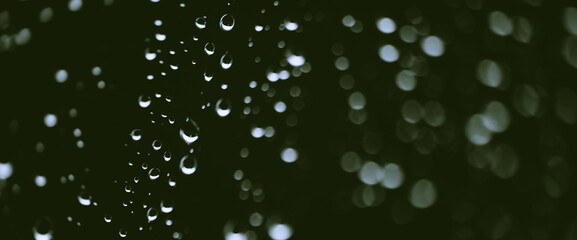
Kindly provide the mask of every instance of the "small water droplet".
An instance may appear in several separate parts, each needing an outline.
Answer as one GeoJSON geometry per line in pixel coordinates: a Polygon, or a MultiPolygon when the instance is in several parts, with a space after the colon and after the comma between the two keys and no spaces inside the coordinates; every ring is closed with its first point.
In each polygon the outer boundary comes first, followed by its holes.
{"type": "Polygon", "coordinates": [[[78,198],[79,203],[84,206],[88,206],[92,203],[91,199],[92,199],[90,195],[87,191],[84,190],[80,192],[77,198],[78,198]]]}
{"type": "Polygon", "coordinates": [[[180,168],[182,172],[186,175],[190,175],[197,171],[197,158],[193,156],[189,155],[184,155],[186,156],[183,156],[180,162],[180,168]]]}
{"type": "Polygon", "coordinates": [[[163,159],[166,161],[170,161],[172,157],[172,155],[170,151],[165,151],[163,155],[163,159]]]}
{"type": "Polygon", "coordinates": [[[229,31],[233,29],[235,24],[235,19],[232,15],[228,14],[225,14],[221,17],[220,22],[220,28],[225,31],[229,31]]]}
{"type": "Polygon", "coordinates": [[[170,201],[165,199],[161,201],[161,211],[164,213],[168,213],[172,212],[174,208],[174,204],[170,201]]]}

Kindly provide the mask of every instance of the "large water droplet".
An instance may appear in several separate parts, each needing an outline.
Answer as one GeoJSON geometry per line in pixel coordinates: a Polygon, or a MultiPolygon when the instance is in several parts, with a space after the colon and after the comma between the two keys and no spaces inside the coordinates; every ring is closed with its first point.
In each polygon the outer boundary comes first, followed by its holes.
{"type": "Polygon", "coordinates": [[[291,163],[297,160],[298,158],[298,153],[296,149],[292,148],[286,148],[281,151],[281,158],[284,162],[291,163]]]}
{"type": "Polygon", "coordinates": [[[199,127],[195,121],[187,117],[180,130],[180,135],[184,142],[190,145],[191,144],[195,142],[199,137],[199,127]]]}
{"type": "Polygon", "coordinates": [[[204,16],[200,17],[197,17],[195,21],[195,24],[197,28],[202,29],[206,28],[206,17],[204,16]]]}
{"type": "Polygon", "coordinates": [[[54,127],[57,123],[57,119],[56,115],[52,114],[46,114],[44,118],[44,122],[46,126],[50,128],[54,127]]]}
{"type": "Polygon", "coordinates": [[[174,208],[174,204],[170,201],[165,199],[166,200],[162,200],[160,206],[161,204],[161,211],[164,213],[168,213],[172,212],[174,208]]]}
{"type": "Polygon", "coordinates": [[[221,17],[220,22],[220,28],[225,31],[229,31],[233,29],[235,24],[235,19],[232,15],[228,14],[225,14],[221,17]]]}
{"type": "Polygon", "coordinates": [[[225,117],[229,115],[231,111],[231,105],[228,99],[219,99],[216,103],[215,109],[217,113],[220,117],[225,117]]]}
{"type": "Polygon", "coordinates": [[[220,59],[220,64],[223,69],[229,69],[231,67],[233,62],[233,58],[231,54],[227,51],[220,59]]]}
{"type": "Polygon", "coordinates": [[[197,158],[193,156],[189,155],[186,155],[182,157],[182,158],[179,166],[182,172],[186,175],[190,175],[197,171],[197,158]]]}

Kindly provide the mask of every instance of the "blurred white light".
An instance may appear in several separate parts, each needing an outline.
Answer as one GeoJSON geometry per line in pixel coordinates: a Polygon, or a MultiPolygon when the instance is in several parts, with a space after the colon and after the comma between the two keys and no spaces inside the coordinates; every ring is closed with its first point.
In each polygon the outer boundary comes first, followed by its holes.
{"type": "Polygon", "coordinates": [[[298,152],[293,148],[285,148],[281,153],[281,158],[284,162],[291,163],[297,160],[298,158],[298,152]]]}
{"type": "Polygon", "coordinates": [[[513,30],[513,24],[511,20],[507,15],[502,12],[498,11],[494,11],[489,14],[489,27],[491,31],[497,35],[502,36],[506,36],[511,34],[513,30]]]}
{"type": "Polygon", "coordinates": [[[56,115],[52,114],[46,114],[44,118],[44,122],[46,126],[50,128],[55,126],[57,123],[57,119],[56,115]]]}
{"type": "Polygon", "coordinates": [[[371,161],[366,161],[363,165],[360,171],[359,172],[359,177],[362,182],[369,185],[373,185],[383,180],[384,176],[384,173],[382,168],[376,163],[371,161]]]}
{"type": "Polygon", "coordinates": [[[269,228],[268,233],[271,238],[275,240],[284,240],[289,239],[292,235],[292,228],[289,226],[285,224],[274,224],[269,228]]]}
{"type": "Polygon", "coordinates": [[[382,60],[386,62],[394,62],[398,60],[399,56],[399,52],[395,46],[388,44],[384,45],[379,49],[379,55],[382,60]]]}
{"type": "Polygon", "coordinates": [[[35,184],[39,187],[44,187],[46,185],[47,181],[47,179],[43,176],[38,175],[38,176],[35,177],[35,184]]]}
{"type": "Polygon", "coordinates": [[[383,186],[389,189],[395,189],[401,186],[404,180],[404,174],[400,166],[394,163],[388,163],[384,168],[384,177],[381,183],[382,185],[383,186]]]}
{"type": "Polygon", "coordinates": [[[12,176],[13,170],[13,168],[11,163],[0,163],[0,180],[5,180],[12,176]]]}
{"type": "Polygon", "coordinates": [[[366,99],[364,95],[360,92],[354,92],[349,96],[348,101],[349,105],[352,109],[359,110],[364,108],[366,104],[366,99]]]}
{"type": "Polygon", "coordinates": [[[426,179],[421,179],[412,186],[410,193],[409,199],[412,205],[417,208],[427,208],[431,206],[435,203],[437,196],[437,192],[435,187],[432,182],[426,179]]]}
{"type": "Polygon", "coordinates": [[[66,81],[68,78],[68,74],[66,70],[60,69],[61,70],[57,70],[55,74],[55,78],[58,83],[62,83],[66,81]]]}
{"type": "Polygon", "coordinates": [[[383,33],[390,34],[388,33],[393,33],[396,29],[396,25],[394,21],[392,19],[388,18],[382,18],[377,21],[377,28],[383,33]]]}
{"type": "Polygon", "coordinates": [[[429,36],[422,40],[421,45],[422,49],[425,53],[426,54],[432,57],[438,57],[444,54],[445,49],[444,45],[444,41],[438,37],[434,36],[429,36]]]}
{"type": "Polygon", "coordinates": [[[351,26],[355,25],[355,20],[351,15],[347,15],[342,18],[342,24],[347,27],[353,27],[351,26]]]}
{"type": "Polygon", "coordinates": [[[302,66],[305,62],[305,58],[303,56],[291,55],[286,59],[291,66],[296,67],[302,66]]]}

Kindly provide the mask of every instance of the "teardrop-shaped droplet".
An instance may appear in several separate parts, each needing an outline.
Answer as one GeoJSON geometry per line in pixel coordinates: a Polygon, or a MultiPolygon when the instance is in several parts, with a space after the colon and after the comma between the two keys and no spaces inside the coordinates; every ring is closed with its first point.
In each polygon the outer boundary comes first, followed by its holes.
{"type": "Polygon", "coordinates": [[[213,55],[215,51],[215,47],[214,43],[213,43],[210,42],[205,44],[204,49],[205,53],[210,56],[211,55],[213,55]]]}
{"type": "Polygon", "coordinates": [[[204,16],[200,17],[197,17],[195,21],[195,24],[197,28],[202,29],[206,28],[206,17],[204,16]]]}
{"type": "Polygon", "coordinates": [[[196,172],[197,166],[197,161],[196,157],[190,155],[186,155],[182,157],[182,158],[179,166],[182,172],[186,175],[190,175],[196,172]]]}
{"type": "Polygon", "coordinates": [[[157,219],[158,215],[158,210],[155,208],[150,208],[149,210],[148,208],[147,214],[148,222],[151,222],[157,219]]]}
{"type": "Polygon", "coordinates": [[[220,59],[220,64],[223,69],[229,69],[231,67],[233,62],[233,58],[231,54],[227,51],[220,59]]]}
{"type": "Polygon", "coordinates": [[[180,130],[180,135],[184,142],[190,145],[191,144],[195,142],[199,137],[199,127],[195,121],[187,117],[180,130]]]}
{"type": "Polygon", "coordinates": [[[235,19],[232,15],[228,14],[225,14],[221,17],[220,22],[220,28],[225,31],[229,31],[233,29],[235,24],[235,19]]]}
{"type": "Polygon", "coordinates": [[[139,105],[139,106],[143,108],[147,108],[151,103],[151,98],[149,96],[141,95],[140,95],[138,99],[139,105]]]}
{"type": "Polygon", "coordinates": [[[229,101],[229,100],[220,98],[216,103],[215,109],[217,113],[220,117],[225,117],[229,115],[231,111],[231,105],[229,101]]]}

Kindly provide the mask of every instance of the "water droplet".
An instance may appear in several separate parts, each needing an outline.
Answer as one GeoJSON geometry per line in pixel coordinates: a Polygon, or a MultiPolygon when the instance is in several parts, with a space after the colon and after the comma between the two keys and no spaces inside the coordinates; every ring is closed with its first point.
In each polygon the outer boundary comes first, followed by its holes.
{"type": "Polygon", "coordinates": [[[398,165],[394,163],[388,163],[384,168],[384,177],[382,180],[381,185],[389,189],[395,189],[401,186],[404,180],[404,174],[401,167],[398,165]]]}
{"type": "Polygon", "coordinates": [[[92,203],[92,199],[90,195],[87,191],[83,190],[79,193],[79,194],[77,198],[80,204],[84,206],[88,206],[92,203]]]}
{"type": "Polygon", "coordinates": [[[502,68],[499,63],[491,60],[485,59],[480,62],[477,67],[477,74],[478,78],[484,85],[495,88],[501,86],[503,79],[503,72],[502,68]]]}
{"type": "Polygon", "coordinates": [[[159,179],[160,173],[160,169],[156,168],[151,168],[148,174],[150,179],[153,180],[157,179],[158,177],[159,179]]]}
{"type": "Polygon", "coordinates": [[[164,41],[166,39],[166,35],[165,34],[157,33],[156,32],[155,37],[158,41],[164,41]]]}
{"type": "Polygon", "coordinates": [[[355,21],[354,17],[351,16],[351,15],[347,15],[343,17],[341,21],[343,25],[347,27],[351,27],[355,25],[355,21]]]}
{"type": "Polygon", "coordinates": [[[466,126],[465,132],[467,137],[471,143],[475,145],[480,146],[484,145],[490,142],[492,137],[492,132],[487,129],[483,123],[482,115],[478,114],[474,114],[469,120],[466,126]]]}
{"type": "Polygon", "coordinates": [[[292,236],[293,232],[291,227],[289,225],[283,224],[272,224],[268,230],[268,233],[271,238],[275,240],[284,240],[288,239],[292,236]]]}
{"type": "Polygon", "coordinates": [[[182,157],[180,161],[180,165],[179,165],[182,172],[186,175],[190,175],[197,171],[197,158],[193,156],[189,155],[186,155],[182,157]]]}
{"type": "Polygon", "coordinates": [[[255,212],[251,214],[249,218],[249,224],[254,227],[256,227],[260,226],[263,222],[264,217],[260,213],[256,212],[255,212]]]}
{"type": "Polygon", "coordinates": [[[197,17],[195,21],[195,24],[197,28],[202,29],[206,28],[206,17],[204,16],[200,17],[197,17]]]}
{"type": "Polygon", "coordinates": [[[226,70],[230,68],[231,67],[233,62],[233,58],[231,54],[227,51],[220,59],[220,64],[222,68],[226,70]]]}
{"type": "Polygon", "coordinates": [[[34,239],[37,240],[49,240],[53,239],[52,233],[53,225],[51,220],[47,217],[42,217],[37,219],[34,225],[33,229],[34,239]]]}
{"type": "Polygon", "coordinates": [[[159,140],[155,140],[152,142],[152,146],[154,150],[160,150],[162,146],[162,142],[159,140]]]}
{"type": "Polygon", "coordinates": [[[364,95],[360,92],[355,92],[351,94],[348,99],[348,103],[351,108],[357,110],[363,109],[365,107],[366,103],[366,99],[364,95]]]}
{"type": "Polygon", "coordinates": [[[384,45],[379,49],[379,56],[383,61],[388,62],[394,62],[398,60],[399,58],[399,53],[398,49],[395,46],[388,44],[384,45]]]}
{"type": "Polygon", "coordinates": [[[508,128],[510,120],[509,114],[507,108],[501,102],[497,101],[491,101],[486,107],[485,111],[481,116],[482,122],[485,128],[491,131],[496,133],[505,131],[508,128]]]}
{"type": "Polygon", "coordinates": [[[55,79],[58,83],[62,83],[66,81],[67,81],[68,77],[68,73],[67,71],[63,69],[60,69],[56,71],[55,75],[55,79]]]}
{"type": "Polygon", "coordinates": [[[231,105],[228,99],[220,99],[216,102],[215,109],[217,113],[220,117],[225,117],[229,115],[231,111],[231,105]]]}
{"type": "Polygon", "coordinates": [[[511,20],[505,13],[498,11],[494,11],[489,14],[489,27],[491,31],[497,35],[502,36],[506,36],[511,34],[513,30],[513,24],[511,20]]]}
{"type": "Polygon", "coordinates": [[[438,57],[444,54],[445,49],[444,42],[443,40],[436,36],[429,36],[422,40],[421,45],[422,50],[428,55],[432,57],[438,57]]]}
{"type": "Polygon", "coordinates": [[[303,56],[293,55],[291,54],[287,59],[288,63],[292,66],[295,67],[299,67],[303,65],[306,62],[304,57],[303,56]]]}
{"type": "Polygon", "coordinates": [[[35,177],[35,184],[39,187],[44,187],[46,185],[47,181],[46,177],[39,175],[35,177]]]}
{"type": "Polygon", "coordinates": [[[146,107],[150,106],[151,102],[151,98],[149,96],[141,95],[140,95],[138,99],[139,105],[139,106],[143,108],[148,108],[146,107]]]}
{"type": "Polygon", "coordinates": [[[411,91],[415,89],[417,84],[416,77],[416,73],[412,71],[408,70],[401,70],[396,76],[396,83],[399,88],[404,91],[411,91]]]}
{"type": "Polygon", "coordinates": [[[123,238],[127,236],[127,230],[123,228],[122,227],[119,231],[120,238],[121,237],[123,238]]]}
{"type": "Polygon", "coordinates": [[[165,199],[163,201],[162,199],[160,206],[161,204],[161,211],[164,213],[168,213],[172,212],[174,208],[174,203],[173,205],[172,201],[169,201],[165,199]]]}
{"type": "Polygon", "coordinates": [[[275,103],[274,108],[276,112],[281,113],[285,112],[286,108],[287,108],[285,103],[281,101],[275,103]]]}
{"type": "Polygon", "coordinates": [[[294,31],[298,29],[298,24],[294,22],[286,22],[285,27],[288,31],[294,31]]]}
{"type": "Polygon", "coordinates": [[[394,21],[394,20],[384,17],[386,18],[380,18],[377,22],[376,24],[379,31],[380,31],[387,34],[392,33],[396,30],[396,25],[394,21]]]}
{"type": "Polygon", "coordinates": [[[57,123],[57,119],[56,115],[52,114],[46,114],[44,118],[44,122],[46,126],[50,128],[54,127],[57,123]]]}
{"type": "Polygon", "coordinates": [[[410,193],[409,199],[412,205],[417,208],[423,208],[421,209],[427,208],[431,206],[435,203],[437,196],[437,192],[435,187],[433,183],[426,179],[421,179],[412,186],[410,193]]]}
{"type": "Polygon", "coordinates": [[[284,162],[289,163],[291,163],[297,160],[298,158],[298,153],[296,149],[292,148],[286,148],[281,151],[281,158],[284,162]]]}
{"type": "Polygon", "coordinates": [[[148,208],[147,214],[148,222],[151,222],[157,219],[158,215],[158,210],[155,208],[150,208],[149,210],[148,208]]]}
{"type": "Polygon", "coordinates": [[[139,129],[135,129],[133,130],[132,130],[130,134],[132,139],[135,141],[139,141],[142,137],[142,131],[139,129]]]}
{"type": "Polygon", "coordinates": [[[435,101],[430,101],[425,104],[424,109],[424,119],[426,123],[433,127],[438,127],[442,125],[445,121],[445,111],[443,107],[439,102],[435,101]]]}
{"type": "Polygon", "coordinates": [[[45,8],[41,10],[39,18],[40,18],[40,22],[45,23],[51,20],[53,16],[53,12],[52,8],[48,7],[45,8]]]}
{"type": "Polygon", "coordinates": [[[213,55],[215,51],[215,47],[214,43],[213,43],[210,42],[205,44],[204,49],[205,53],[210,56],[211,55],[213,55]]]}
{"type": "Polygon", "coordinates": [[[0,163],[0,180],[5,180],[12,176],[13,172],[13,168],[11,163],[0,163]]]}
{"type": "Polygon", "coordinates": [[[567,7],[564,12],[564,25],[566,30],[570,33],[574,35],[577,35],[577,8],[573,7],[567,7]]]}
{"type": "Polygon", "coordinates": [[[70,0],[68,3],[68,7],[70,11],[74,12],[78,11],[82,8],[83,2],[82,0],[70,0]]]}
{"type": "Polygon", "coordinates": [[[109,214],[105,214],[104,219],[104,220],[106,223],[110,223],[112,220],[112,216],[109,214]]]}
{"type": "Polygon", "coordinates": [[[335,66],[338,70],[343,71],[347,70],[349,67],[349,61],[346,57],[342,56],[339,56],[335,61],[335,66]]]}
{"type": "Polygon", "coordinates": [[[232,15],[228,14],[224,14],[220,19],[220,28],[225,31],[229,31],[233,29],[235,24],[235,19],[232,15]]]}
{"type": "Polygon", "coordinates": [[[187,117],[180,130],[180,135],[184,142],[188,144],[189,145],[195,142],[199,137],[199,127],[195,121],[187,117]]]}
{"type": "Polygon", "coordinates": [[[384,176],[384,173],[381,167],[376,163],[372,161],[368,161],[363,164],[363,165],[359,172],[359,177],[362,182],[368,185],[374,185],[378,183],[383,180],[384,176]]]}
{"type": "Polygon", "coordinates": [[[422,106],[418,101],[414,100],[411,99],[404,102],[401,108],[401,114],[404,120],[412,124],[415,124],[419,122],[422,118],[424,114],[424,110],[422,106]]]}
{"type": "Polygon", "coordinates": [[[163,155],[163,159],[166,161],[170,161],[172,157],[172,155],[170,151],[165,151],[163,155]]]}

